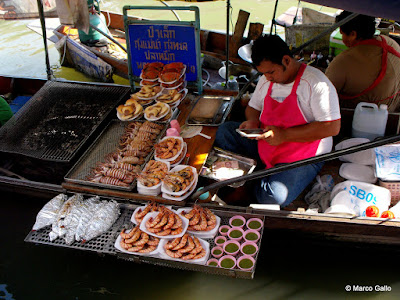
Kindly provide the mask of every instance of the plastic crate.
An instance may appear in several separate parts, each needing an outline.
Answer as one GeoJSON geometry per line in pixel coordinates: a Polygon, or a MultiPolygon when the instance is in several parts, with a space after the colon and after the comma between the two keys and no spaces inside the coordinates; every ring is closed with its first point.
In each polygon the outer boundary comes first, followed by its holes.
{"type": "Polygon", "coordinates": [[[400,199],[400,182],[390,181],[385,181],[379,180],[379,185],[388,189],[391,193],[391,206],[393,206],[398,203],[398,202],[400,199]]]}

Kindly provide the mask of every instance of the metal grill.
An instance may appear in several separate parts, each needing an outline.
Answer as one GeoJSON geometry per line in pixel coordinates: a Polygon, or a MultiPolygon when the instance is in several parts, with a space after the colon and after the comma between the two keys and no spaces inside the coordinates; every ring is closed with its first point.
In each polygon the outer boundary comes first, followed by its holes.
{"type": "MultiPolygon", "coordinates": [[[[134,262],[140,262],[167,267],[177,268],[184,270],[199,271],[207,273],[246,279],[252,279],[254,276],[256,264],[251,271],[243,271],[239,269],[226,269],[209,266],[169,260],[156,257],[142,256],[132,254],[120,253],[114,246],[115,241],[124,225],[131,223],[130,219],[134,211],[139,205],[127,204],[121,204],[120,208],[121,214],[110,230],[95,239],[83,244],[75,242],[71,245],[67,245],[63,239],[57,239],[53,241],[49,241],[49,233],[52,229],[47,227],[35,232],[30,232],[25,239],[26,242],[71,248],[115,255],[118,258],[134,262]]],[[[224,211],[219,210],[215,211],[212,211],[221,218],[221,225],[229,225],[229,218],[237,214],[236,212],[224,211]]],[[[263,216],[258,215],[239,213],[247,219],[255,217],[259,218],[265,221],[263,216]]],[[[254,257],[256,263],[260,249],[263,232],[262,228],[260,232],[261,237],[257,244],[259,248],[258,252],[254,257]]],[[[213,239],[205,239],[210,245],[210,251],[215,245],[213,239]]],[[[212,258],[211,252],[207,260],[212,258]]],[[[239,253],[236,258],[240,257],[239,253]]]]}
{"type": "Polygon", "coordinates": [[[15,116],[8,121],[0,130],[0,151],[20,154],[50,161],[69,162],[107,116],[113,111],[114,107],[126,97],[130,91],[129,87],[71,83],[48,81],[15,116]]]}
{"type": "MultiPolygon", "coordinates": [[[[129,122],[124,122],[124,123],[114,120],[110,122],[110,123],[90,147],[82,156],[67,174],[64,179],[65,181],[75,183],[99,187],[123,190],[132,190],[136,185],[136,180],[128,187],[110,185],[88,181],[87,178],[91,173],[95,166],[104,161],[105,156],[110,153],[115,151],[119,145],[120,138],[125,131],[126,126],[128,126],[129,122]]],[[[152,156],[153,152],[150,152],[145,161],[142,165],[142,169],[152,156]]],[[[162,125],[166,125],[157,138],[157,140],[164,135],[167,128],[166,124],[162,125]]]]}

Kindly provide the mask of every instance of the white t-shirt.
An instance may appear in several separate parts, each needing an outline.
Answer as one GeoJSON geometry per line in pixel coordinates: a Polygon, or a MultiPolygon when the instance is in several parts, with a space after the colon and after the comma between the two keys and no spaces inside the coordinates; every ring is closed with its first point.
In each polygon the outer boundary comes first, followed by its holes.
{"type": "MultiPolygon", "coordinates": [[[[335,87],[321,71],[311,66],[307,66],[301,78],[296,92],[300,109],[305,119],[309,123],[316,121],[333,121],[341,118],[338,97],[335,87]]],[[[252,97],[249,102],[249,106],[262,112],[264,104],[264,100],[268,90],[270,83],[265,76],[261,76],[252,97]]],[[[294,82],[287,84],[282,84],[274,83],[272,88],[271,97],[281,103],[291,92],[294,82]]],[[[317,151],[316,155],[330,152],[332,148],[332,137],[327,137],[322,140],[317,151]]]]}

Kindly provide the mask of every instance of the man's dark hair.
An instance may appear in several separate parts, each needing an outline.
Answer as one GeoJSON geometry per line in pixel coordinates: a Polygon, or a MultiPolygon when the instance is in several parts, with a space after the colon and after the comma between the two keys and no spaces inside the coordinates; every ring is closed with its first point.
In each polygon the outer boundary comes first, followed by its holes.
{"type": "MultiPolygon", "coordinates": [[[[357,34],[357,39],[370,39],[374,37],[376,23],[375,22],[375,17],[364,15],[359,15],[354,18],[343,25],[339,27],[344,33],[348,35],[354,30],[357,34]]],[[[353,13],[348,11],[344,11],[336,17],[336,23],[342,20],[353,13]]]]}
{"type": "Polygon", "coordinates": [[[252,49],[252,53],[251,55],[252,61],[255,66],[259,66],[262,61],[266,60],[276,64],[282,65],[282,60],[284,55],[288,55],[291,57],[293,57],[287,44],[277,35],[262,35],[253,42],[252,49]]]}

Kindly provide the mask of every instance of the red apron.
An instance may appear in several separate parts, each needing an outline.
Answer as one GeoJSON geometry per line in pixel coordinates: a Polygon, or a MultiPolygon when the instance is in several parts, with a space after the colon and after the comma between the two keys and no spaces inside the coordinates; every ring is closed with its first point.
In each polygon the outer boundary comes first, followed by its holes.
{"type": "MultiPolygon", "coordinates": [[[[270,96],[271,95],[273,83],[271,82],[266,96],[264,100],[264,107],[260,117],[260,122],[263,124],[262,128],[268,125],[271,125],[283,128],[287,128],[307,124],[307,123],[299,107],[296,92],[302,75],[307,65],[302,64],[297,75],[290,94],[281,104],[270,96]]],[[[265,164],[266,168],[270,168],[279,163],[289,163],[315,156],[318,147],[321,140],[318,140],[310,142],[286,142],[276,146],[272,146],[263,140],[258,140],[258,149],[260,157],[265,164]]]]}
{"type": "Polygon", "coordinates": [[[378,76],[372,84],[367,88],[361,92],[359,94],[350,96],[348,95],[344,95],[340,94],[340,98],[343,99],[347,99],[345,100],[357,98],[365,94],[375,88],[381,81],[384,77],[386,73],[387,67],[387,58],[388,52],[398,57],[400,57],[400,53],[396,51],[393,47],[389,46],[383,36],[380,36],[382,40],[380,41],[379,41],[375,39],[370,39],[362,41],[354,45],[353,47],[359,45],[375,45],[382,48],[381,68],[380,72],[378,76]]]}

